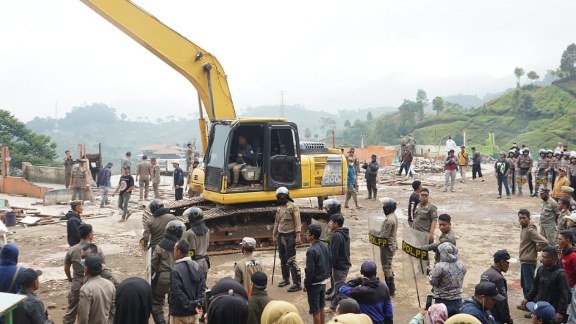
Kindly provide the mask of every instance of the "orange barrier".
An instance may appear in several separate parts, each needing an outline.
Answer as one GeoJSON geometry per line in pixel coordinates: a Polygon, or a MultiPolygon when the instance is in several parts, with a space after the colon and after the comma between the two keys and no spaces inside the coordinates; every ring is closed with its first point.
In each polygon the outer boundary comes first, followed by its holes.
{"type": "Polygon", "coordinates": [[[41,187],[19,177],[12,177],[9,176],[5,177],[0,177],[0,189],[2,193],[11,194],[21,195],[29,197],[34,197],[38,198],[43,199],[49,188],[41,187]]]}

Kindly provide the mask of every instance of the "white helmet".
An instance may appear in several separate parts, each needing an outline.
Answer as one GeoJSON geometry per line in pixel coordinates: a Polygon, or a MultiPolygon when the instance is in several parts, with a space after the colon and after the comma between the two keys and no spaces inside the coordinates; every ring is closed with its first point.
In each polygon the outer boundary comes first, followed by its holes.
{"type": "Polygon", "coordinates": [[[279,187],[276,191],[275,193],[276,195],[277,196],[281,194],[289,195],[289,190],[285,187],[279,187]]]}

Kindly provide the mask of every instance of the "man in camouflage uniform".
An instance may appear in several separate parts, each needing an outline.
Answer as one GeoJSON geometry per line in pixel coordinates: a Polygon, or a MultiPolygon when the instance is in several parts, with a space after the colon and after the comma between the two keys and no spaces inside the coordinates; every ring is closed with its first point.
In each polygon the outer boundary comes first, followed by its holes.
{"type": "Polygon", "coordinates": [[[294,284],[288,288],[288,292],[295,292],[301,290],[301,272],[296,260],[296,246],[301,244],[301,222],[299,210],[290,197],[288,189],[284,187],[281,187],[276,190],[276,195],[279,205],[276,215],[273,231],[273,239],[275,244],[278,244],[278,249],[281,265],[282,275],[283,279],[279,282],[278,286],[283,287],[290,284],[290,274],[294,284]]]}
{"type": "Polygon", "coordinates": [[[558,213],[557,209],[558,209],[557,203],[549,196],[549,188],[544,187],[540,189],[540,196],[543,201],[540,214],[540,234],[546,238],[551,246],[555,246],[557,233],[556,227],[557,223],[558,213]]]}
{"type": "MultiPolygon", "coordinates": [[[[522,154],[519,155],[517,159],[515,168],[517,173],[516,176],[516,181],[518,185],[518,195],[522,195],[522,191],[523,185],[529,181],[529,177],[531,174],[533,163],[533,159],[530,157],[528,148],[524,148],[522,151],[522,154]]],[[[530,195],[532,195],[532,191],[530,191],[530,195]]]]}
{"type": "Polygon", "coordinates": [[[380,246],[380,257],[384,273],[385,281],[388,287],[391,296],[395,296],[395,289],[394,274],[392,268],[392,262],[397,246],[397,230],[398,224],[397,217],[395,214],[396,206],[396,202],[393,198],[385,197],[380,200],[383,210],[386,217],[381,227],[380,236],[388,241],[388,244],[384,246],[380,246]]]}

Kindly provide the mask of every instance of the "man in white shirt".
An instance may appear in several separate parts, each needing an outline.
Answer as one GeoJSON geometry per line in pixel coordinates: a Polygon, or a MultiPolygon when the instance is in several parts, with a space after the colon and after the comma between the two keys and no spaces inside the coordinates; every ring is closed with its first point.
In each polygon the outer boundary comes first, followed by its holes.
{"type": "Polygon", "coordinates": [[[448,140],[446,142],[446,153],[449,154],[447,153],[451,150],[456,150],[456,144],[454,140],[452,140],[451,136],[448,136],[448,140]]]}

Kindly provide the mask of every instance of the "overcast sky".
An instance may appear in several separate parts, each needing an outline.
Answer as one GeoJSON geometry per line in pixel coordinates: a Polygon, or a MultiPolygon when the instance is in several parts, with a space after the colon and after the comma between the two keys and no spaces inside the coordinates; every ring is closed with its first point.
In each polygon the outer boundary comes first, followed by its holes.
{"type": "MultiPolygon", "coordinates": [[[[253,105],[280,104],[283,91],[285,104],[301,104],[310,109],[330,111],[381,106],[399,106],[404,98],[413,99],[418,88],[424,89],[430,98],[458,93],[482,95],[514,86],[513,71],[516,66],[536,71],[543,77],[547,69],[555,69],[565,48],[576,40],[573,21],[576,4],[574,0],[543,1],[539,0],[497,1],[493,0],[323,1],[153,0],[141,0],[135,2],[168,25],[216,56],[225,69],[237,111],[253,105]]],[[[188,81],[78,0],[1,0],[0,5],[0,108],[8,110],[25,122],[35,117],[57,116],[61,117],[74,106],[103,101],[132,118],[148,115],[152,120],[170,115],[189,117],[197,110],[196,91],[188,81]]]]}

